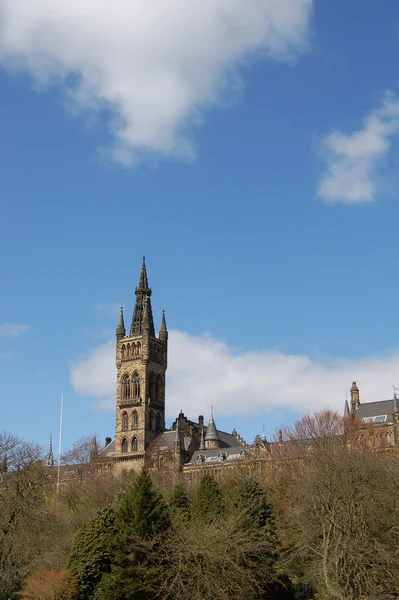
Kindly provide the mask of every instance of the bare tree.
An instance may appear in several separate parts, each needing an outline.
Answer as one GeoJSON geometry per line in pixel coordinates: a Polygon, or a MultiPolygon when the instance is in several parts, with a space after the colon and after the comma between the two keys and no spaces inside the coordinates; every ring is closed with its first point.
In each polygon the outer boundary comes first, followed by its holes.
{"type": "Polygon", "coordinates": [[[328,598],[353,599],[369,594],[374,598],[386,598],[386,594],[396,589],[399,584],[399,562],[396,551],[398,536],[396,521],[396,506],[399,499],[399,465],[397,457],[372,451],[368,443],[356,443],[367,439],[361,426],[344,430],[342,419],[337,415],[327,412],[305,417],[283,433],[291,457],[283,465],[280,476],[280,499],[276,493],[283,542],[286,548],[285,557],[291,564],[299,559],[313,583],[320,589],[320,584],[328,598]]]}

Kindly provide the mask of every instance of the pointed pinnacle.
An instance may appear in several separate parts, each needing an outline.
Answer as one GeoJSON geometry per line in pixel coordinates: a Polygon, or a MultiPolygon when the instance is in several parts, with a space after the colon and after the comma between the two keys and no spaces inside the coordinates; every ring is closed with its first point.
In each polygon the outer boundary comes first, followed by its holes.
{"type": "Polygon", "coordinates": [[[125,331],[124,319],[123,312],[123,306],[121,306],[120,311],[119,319],[117,329],[116,331],[117,333],[125,335],[126,332],[125,331]]]}
{"type": "Polygon", "coordinates": [[[344,414],[344,418],[346,418],[350,417],[350,413],[348,401],[346,400],[345,399],[344,414]]]}
{"type": "Polygon", "coordinates": [[[146,269],[145,256],[143,256],[143,260],[142,265],[139,282],[137,289],[145,290],[149,290],[147,273],[146,269]]]}

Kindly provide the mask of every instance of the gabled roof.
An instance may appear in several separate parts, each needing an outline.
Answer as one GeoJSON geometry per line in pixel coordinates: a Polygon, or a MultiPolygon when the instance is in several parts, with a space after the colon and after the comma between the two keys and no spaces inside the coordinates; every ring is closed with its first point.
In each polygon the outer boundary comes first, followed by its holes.
{"type": "Polygon", "coordinates": [[[364,420],[366,419],[371,421],[374,417],[387,417],[380,422],[388,421],[386,422],[392,422],[393,418],[394,400],[390,399],[391,400],[385,400],[361,404],[359,406],[355,412],[355,418],[360,420],[364,420]]]}

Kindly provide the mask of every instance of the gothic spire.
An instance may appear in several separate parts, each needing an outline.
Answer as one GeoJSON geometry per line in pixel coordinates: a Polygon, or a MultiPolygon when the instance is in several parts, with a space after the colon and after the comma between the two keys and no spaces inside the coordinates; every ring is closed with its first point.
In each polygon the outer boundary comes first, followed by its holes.
{"type": "Polygon", "coordinates": [[[211,410],[211,415],[205,438],[205,441],[219,441],[219,438],[212,411],[211,410]]]}
{"type": "Polygon", "coordinates": [[[116,331],[116,336],[119,337],[123,337],[127,334],[126,333],[124,322],[123,310],[123,306],[121,304],[119,319],[116,331]]]}
{"type": "Polygon", "coordinates": [[[130,331],[130,336],[136,336],[142,334],[142,325],[145,314],[145,312],[148,312],[148,320],[150,335],[151,337],[155,337],[155,332],[152,312],[151,301],[150,299],[152,291],[149,287],[145,261],[145,257],[143,255],[143,261],[138,285],[135,290],[136,300],[132,320],[130,331]]]}
{"type": "Polygon", "coordinates": [[[147,273],[146,268],[145,260],[145,256],[143,254],[141,273],[140,272],[140,277],[138,287],[137,289],[141,289],[147,291],[149,290],[147,273]]]}
{"type": "Polygon", "coordinates": [[[349,418],[351,415],[348,402],[346,398],[345,402],[344,411],[344,418],[349,418]]]}
{"type": "Polygon", "coordinates": [[[167,340],[168,336],[165,314],[165,309],[163,308],[162,312],[162,316],[160,329],[159,334],[159,339],[163,341],[167,340]]]}

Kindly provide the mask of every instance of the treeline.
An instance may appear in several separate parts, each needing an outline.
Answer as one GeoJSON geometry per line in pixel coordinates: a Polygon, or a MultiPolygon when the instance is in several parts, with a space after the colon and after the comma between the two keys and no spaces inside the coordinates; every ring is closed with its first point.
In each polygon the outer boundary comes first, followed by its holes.
{"type": "Polygon", "coordinates": [[[201,468],[196,482],[186,486],[180,481],[171,493],[155,488],[148,472],[116,478],[89,476],[90,442],[81,439],[68,454],[70,465],[75,457],[76,471],[68,485],[61,485],[58,496],[40,459],[40,449],[6,434],[0,435],[0,588],[0,600],[128,600],[132,599],[205,600],[325,600],[386,599],[399,597],[399,458],[396,450],[376,452],[372,440],[377,430],[346,423],[335,413],[325,412],[303,418],[276,438],[272,456],[266,462],[255,459],[244,468],[223,468],[213,473],[201,468]]]}

